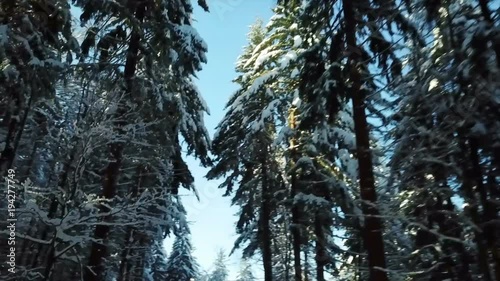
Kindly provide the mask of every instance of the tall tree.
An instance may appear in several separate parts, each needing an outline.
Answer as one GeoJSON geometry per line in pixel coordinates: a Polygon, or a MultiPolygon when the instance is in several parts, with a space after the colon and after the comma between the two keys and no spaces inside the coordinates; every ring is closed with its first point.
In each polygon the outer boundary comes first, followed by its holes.
{"type": "MultiPolygon", "coordinates": [[[[410,70],[400,85],[400,91],[403,97],[395,117],[398,122],[395,132],[398,145],[393,157],[393,170],[404,190],[403,203],[411,213],[408,217],[416,229],[415,245],[419,250],[415,256],[422,258],[430,251],[433,258],[418,262],[432,278],[453,278],[495,280],[494,274],[498,274],[498,270],[493,271],[491,265],[498,264],[494,257],[495,250],[488,248],[493,245],[487,237],[495,236],[493,228],[485,227],[490,219],[495,217],[491,211],[495,208],[488,202],[495,197],[495,192],[489,188],[488,182],[492,183],[486,174],[492,171],[493,150],[489,147],[490,141],[478,142],[478,138],[484,138],[489,130],[498,126],[498,122],[491,122],[496,106],[490,102],[496,83],[490,80],[499,64],[490,58],[498,58],[498,52],[480,42],[488,42],[487,30],[494,27],[487,2],[466,1],[460,6],[455,3],[421,3],[419,12],[426,21],[415,23],[422,25],[421,30],[433,29],[425,39],[431,47],[425,51],[415,44],[411,45],[410,70]],[[463,244],[464,237],[473,237],[474,244],[463,244]],[[465,209],[457,206],[458,197],[465,202],[465,209]],[[403,84],[411,80],[414,87],[410,90],[403,84]],[[441,251],[433,251],[433,247],[440,247],[441,251]],[[477,29],[473,26],[483,26],[477,29]]],[[[490,134],[491,139],[497,139],[497,134],[490,134]]]]}
{"type": "Polygon", "coordinates": [[[272,136],[275,132],[275,125],[272,116],[272,96],[266,95],[265,89],[260,87],[250,71],[253,69],[259,73],[269,73],[265,66],[255,66],[251,63],[255,62],[254,48],[261,45],[265,35],[262,22],[258,21],[251,29],[249,35],[249,45],[237,64],[237,70],[240,74],[235,81],[242,86],[232,97],[227,105],[228,111],[225,117],[218,126],[218,130],[213,142],[213,149],[217,162],[207,175],[209,179],[217,178],[226,174],[231,173],[220,187],[227,189],[226,195],[232,194],[234,182],[241,176],[241,180],[232,202],[241,206],[240,217],[236,227],[240,236],[235,243],[235,249],[248,242],[244,250],[244,258],[250,258],[257,249],[261,251],[266,280],[272,280],[272,257],[271,218],[273,210],[273,193],[278,188],[282,178],[276,164],[274,156],[277,152],[272,146],[272,136]]]}
{"type": "Polygon", "coordinates": [[[387,274],[383,271],[386,267],[384,247],[384,243],[382,237],[382,223],[378,216],[379,212],[376,207],[377,197],[374,182],[373,167],[369,136],[369,129],[366,116],[365,94],[361,91],[362,79],[358,64],[361,63],[361,52],[358,45],[356,37],[357,29],[355,3],[344,0],[343,6],[345,21],[345,33],[346,47],[349,51],[349,66],[351,83],[350,94],[352,98],[353,108],[353,113],[356,136],[357,155],[359,166],[360,194],[363,201],[364,227],[363,235],[364,245],[368,255],[368,262],[370,269],[369,280],[383,281],[388,280],[387,274]]]}
{"type": "MultiPolygon", "coordinates": [[[[138,106],[148,93],[162,104],[166,101],[161,97],[170,87],[186,94],[175,104],[176,112],[167,112],[167,121],[172,124],[167,132],[174,150],[172,157],[173,168],[180,172],[174,179],[172,193],[177,194],[176,185],[182,183],[189,187],[192,183],[192,178],[180,156],[179,131],[183,134],[188,142],[188,148],[202,159],[203,164],[208,164],[207,152],[208,138],[203,127],[199,127],[201,121],[199,111],[207,110],[200,101],[191,79],[195,72],[199,70],[205,59],[206,46],[189,25],[192,11],[190,1],[173,2],[169,1],[137,1],[131,0],[124,6],[117,3],[109,5],[92,1],[77,1],[77,5],[83,8],[82,21],[94,20],[101,21],[113,15],[117,20],[105,29],[110,30],[97,44],[99,55],[99,66],[101,70],[109,63],[109,53],[118,47],[116,41],[125,40],[123,77],[123,94],[119,96],[119,104],[113,114],[117,120],[113,129],[116,135],[115,140],[109,144],[110,159],[102,174],[103,190],[102,196],[109,201],[113,201],[119,193],[118,186],[126,150],[123,128],[130,124],[124,115],[138,106]],[[174,64],[176,69],[171,77],[176,75],[180,77],[166,85],[157,86],[156,82],[164,78],[174,64]],[[139,91],[141,84],[147,88],[139,91]],[[167,50],[157,53],[157,49],[167,50]],[[186,44],[194,48],[185,48],[186,44]],[[173,52],[178,57],[172,57],[173,52]],[[156,25],[149,25],[153,21],[156,25]]],[[[109,255],[109,248],[105,245],[110,233],[110,226],[104,222],[97,225],[85,275],[85,280],[102,280],[105,275],[104,259],[109,255]]],[[[95,29],[87,33],[83,46],[86,52],[95,44],[95,29]]],[[[134,235],[140,245],[148,240],[144,234],[131,229],[126,231],[126,236],[134,235]]],[[[109,208],[110,204],[98,206],[105,221],[112,219],[108,214],[114,210],[109,208]]],[[[139,193],[135,191],[141,187],[136,187],[131,190],[135,198],[139,193]]],[[[160,107],[160,111],[169,109],[160,107]]],[[[141,261],[139,267],[144,267],[141,261]]]]}

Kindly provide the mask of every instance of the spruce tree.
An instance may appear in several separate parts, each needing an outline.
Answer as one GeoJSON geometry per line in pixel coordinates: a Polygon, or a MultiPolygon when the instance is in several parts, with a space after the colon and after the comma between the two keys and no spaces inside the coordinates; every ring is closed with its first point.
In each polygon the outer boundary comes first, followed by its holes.
{"type": "Polygon", "coordinates": [[[192,255],[192,248],[190,240],[190,232],[186,223],[182,223],[184,224],[176,231],[171,253],[168,258],[165,273],[165,280],[170,281],[183,280],[189,281],[191,278],[197,281],[200,276],[199,266],[192,255]]]}
{"type": "Polygon", "coordinates": [[[211,272],[208,278],[208,281],[228,281],[229,272],[228,271],[226,263],[226,255],[222,249],[218,251],[217,256],[214,263],[214,268],[211,272]]]}
{"type": "Polygon", "coordinates": [[[251,266],[247,261],[243,261],[241,265],[240,272],[239,270],[238,276],[236,280],[239,281],[253,281],[257,280],[252,271],[252,267],[251,266]]]}

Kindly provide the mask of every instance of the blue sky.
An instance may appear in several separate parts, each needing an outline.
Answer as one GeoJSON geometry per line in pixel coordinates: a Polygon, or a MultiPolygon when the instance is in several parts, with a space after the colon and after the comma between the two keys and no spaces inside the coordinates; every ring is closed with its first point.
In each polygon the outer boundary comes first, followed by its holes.
{"type": "MultiPolygon", "coordinates": [[[[249,31],[249,26],[254,23],[257,18],[261,18],[266,23],[271,16],[276,0],[208,0],[211,13],[206,13],[196,6],[194,16],[196,20],[194,26],[208,45],[207,63],[199,74],[197,84],[199,89],[210,108],[210,116],[206,116],[205,124],[212,137],[216,127],[224,115],[224,107],[229,97],[238,87],[230,81],[236,77],[235,63],[243,48],[247,43],[247,35],[249,31]]],[[[234,229],[236,208],[230,208],[230,198],[222,197],[224,191],[217,188],[219,181],[208,181],[204,179],[207,169],[201,168],[196,160],[188,157],[188,164],[195,178],[195,183],[200,195],[200,201],[188,193],[184,193],[183,201],[188,213],[188,219],[192,222],[191,226],[193,246],[196,248],[194,254],[203,269],[210,270],[218,249],[222,248],[229,252],[236,237],[234,229]]],[[[228,261],[231,271],[230,280],[234,280],[240,265],[240,253],[235,253],[228,261]]],[[[166,241],[167,253],[170,249],[170,241],[166,241]]],[[[256,275],[260,275],[260,271],[256,270],[256,275]]],[[[194,6],[197,2],[192,0],[194,6]]]]}

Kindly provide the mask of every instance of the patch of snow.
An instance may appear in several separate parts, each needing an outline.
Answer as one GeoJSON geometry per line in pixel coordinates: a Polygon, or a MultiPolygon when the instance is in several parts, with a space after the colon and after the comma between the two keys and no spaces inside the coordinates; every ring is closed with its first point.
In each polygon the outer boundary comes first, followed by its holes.
{"type": "Polygon", "coordinates": [[[259,67],[263,64],[269,60],[269,59],[275,55],[279,54],[282,51],[280,50],[269,51],[266,49],[262,51],[257,58],[254,64],[254,69],[260,68],[259,67]]]}
{"type": "Polygon", "coordinates": [[[428,89],[429,91],[433,89],[437,86],[438,86],[439,83],[437,79],[432,79],[429,84],[429,88],[428,89]]]}
{"type": "Polygon", "coordinates": [[[293,41],[294,39],[293,48],[298,48],[302,43],[302,39],[299,35],[295,35],[297,36],[294,36],[293,41]]]}
{"type": "Polygon", "coordinates": [[[283,67],[287,67],[290,63],[292,61],[293,61],[297,59],[297,54],[294,50],[290,51],[282,57],[279,61],[280,67],[285,68],[283,67]]]}

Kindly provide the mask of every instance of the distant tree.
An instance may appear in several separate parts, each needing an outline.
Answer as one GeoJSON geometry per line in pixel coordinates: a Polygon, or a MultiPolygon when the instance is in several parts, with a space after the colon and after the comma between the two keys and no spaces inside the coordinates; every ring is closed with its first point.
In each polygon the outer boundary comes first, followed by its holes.
{"type": "Polygon", "coordinates": [[[152,277],[152,281],[163,281],[167,280],[167,271],[168,267],[167,260],[167,256],[166,252],[162,246],[157,243],[154,250],[153,251],[153,256],[154,260],[152,266],[151,265],[152,277]]]}
{"type": "MultiPolygon", "coordinates": [[[[166,276],[165,281],[190,281],[191,278],[197,281],[200,276],[200,271],[199,266],[192,254],[192,248],[190,240],[190,230],[186,221],[182,219],[182,215],[179,224],[179,228],[175,230],[175,239],[173,245],[172,251],[168,259],[166,267],[166,276]]],[[[180,205],[182,213],[186,214],[184,208],[180,205]]],[[[179,204],[181,204],[179,199],[179,204]]]]}
{"type": "Polygon", "coordinates": [[[240,272],[239,270],[238,276],[236,280],[239,281],[255,281],[256,279],[252,271],[251,266],[248,262],[244,260],[241,265],[240,272]]]}
{"type": "Polygon", "coordinates": [[[214,263],[214,268],[210,275],[208,279],[208,281],[227,281],[229,273],[227,268],[226,259],[226,255],[222,249],[218,252],[216,259],[214,263]]]}

